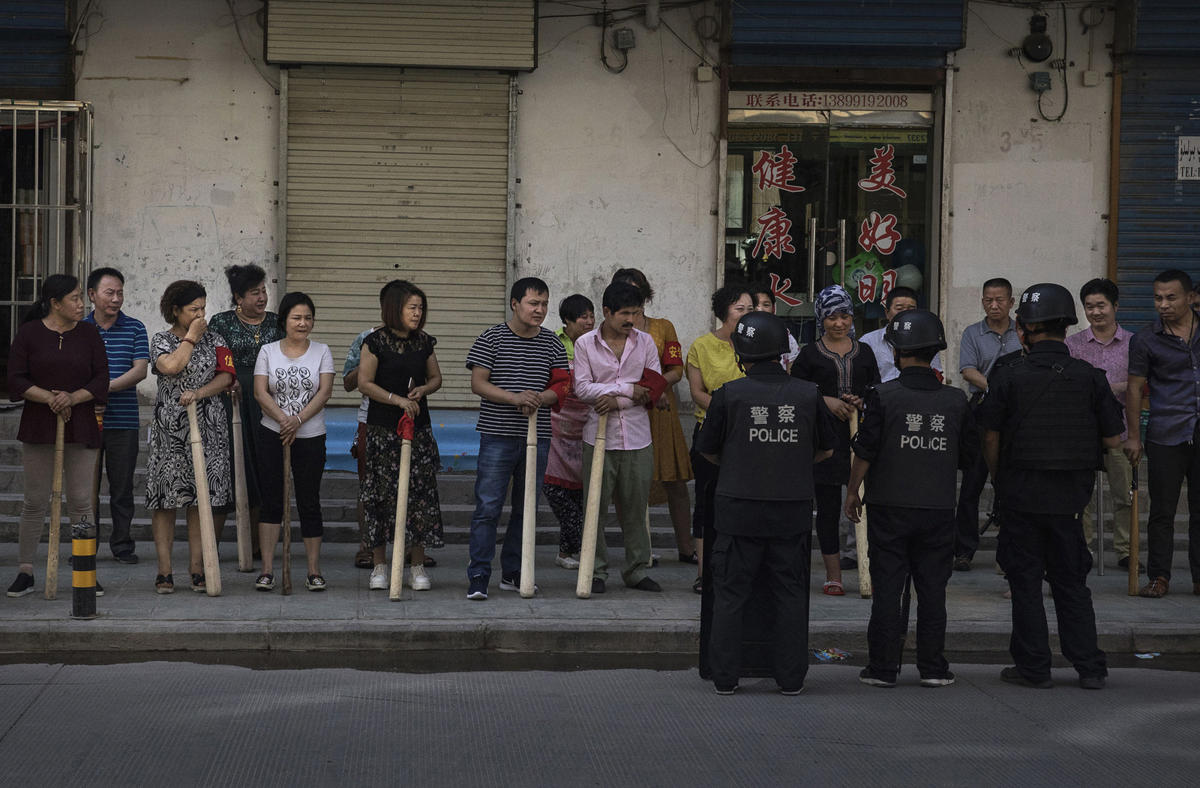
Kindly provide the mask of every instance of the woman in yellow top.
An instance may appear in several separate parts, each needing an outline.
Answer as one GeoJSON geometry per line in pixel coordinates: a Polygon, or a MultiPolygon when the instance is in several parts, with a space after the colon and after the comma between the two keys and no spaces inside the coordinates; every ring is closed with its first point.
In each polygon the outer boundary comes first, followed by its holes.
{"type": "MultiPolygon", "coordinates": [[[[692,537],[689,520],[690,503],[687,483],[694,477],[686,442],[680,422],[678,403],[674,387],[684,377],[684,358],[674,325],[668,319],[647,317],[643,311],[634,327],[651,335],[655,343],[664,377],[670,385],[667,390],[668,408],[649,410],[650,427],[654,452],[654,470],[651,502],[662,503],[662,497],[657,496],[656,485],[660,483],[664,492],[676,538],[680,562],[696,564],[698,559],[692,537]]],[[[634,268],[621,268],[613,276],[612,283],[627,283],[639,289],[648,305],[652,300],[654,292],[643,272],[634,268]]]]}
{"type": "MultiPolygon", "coordinates": [[[[714,316],[720,323],[719,327],[697,339],[687,353],[686,371],[690,392],[694,402],[697,422],[693,436],[693,443],[703,421],[713,392],[729,381],[745,377],[737,362],[730,336],[741,317],[755,308],[753,297],[746,284],[728,284],[716,291],[710,300],[714,316]]],[[[705,521],[711,518],[706,510],[707,489],[717,481],[718,468],[693,450],[691,459],[696,481],[696,500],[693,512],[692,531],[698,555],[702,558],[705,521]]],[[[693,589],[698,595],[702,590],[702,562],[693,589]]]]}

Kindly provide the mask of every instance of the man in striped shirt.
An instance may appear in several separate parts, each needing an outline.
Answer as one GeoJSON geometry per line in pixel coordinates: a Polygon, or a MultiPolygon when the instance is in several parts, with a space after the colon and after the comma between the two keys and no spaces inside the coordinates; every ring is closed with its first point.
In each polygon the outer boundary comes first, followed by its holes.
{"type": "Polygon", "coordinates": [[[500,517],[511,481],[511,512],[501,552],[501,590],[519,591],[525,474],[534,470],[538,493],[546,467],[551,437],[550,407],[560,404],[570,380],[565,349],[553,332],[541,326],[549,309],[549,288],[543,280],[531,277],[518,280],[510,292],[511,319],[484,331],[472,346],[465,365],[471,370],[472,392],[482,397],[477,428],[480,438],[475,495],[476,506],[471,523],[469,542],[470,555],[468,600],[486,600],[500,517]],[[525,468],[528,417],[537,414],[537,469],[525,468]]]}
{"type": "MultiPolygon", "coordinates": [[[[104,342],[108,358],[110,379],[108,404],[98,414],[102,419],[102,441],[97,463],[100,468],[106,468],[109,482],[112,525],[110,547],[117,561],[131,565],[139,562],[130,530],[134,509],[133,480],[139,449],[139,415],[136,385],[147,377],[149,357],[147,333],[143,323],[122,313],[124,276],[115,268],[97,268],[88,276],[88,296],[95,310],[84,319],[97,325],[104,342]]],[[[99,522],[99,475],[97,473],[94,508],[99,522]]]]}

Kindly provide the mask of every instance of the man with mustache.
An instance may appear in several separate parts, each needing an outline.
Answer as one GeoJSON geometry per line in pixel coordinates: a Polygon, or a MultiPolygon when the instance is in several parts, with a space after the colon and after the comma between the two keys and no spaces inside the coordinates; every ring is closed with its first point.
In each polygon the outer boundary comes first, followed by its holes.
{"type": "MultiPolygon", "coordinates": [[[[603,527],[609,500],[615,496],[625,543],[625,565],[620,576],[627,587],[657,593],[662,587],[645,573],[652,559],[646,518],[654,463],[648,409],[665,405],[666,380],[662,376],[658,353],[652,336],[633,327],[645,303],[640,289],[623,282],[607,286],[602,301],[604,319],[600,326],[575,340],[574,387],[578,399],[592,406],[583,435],[583,479],[590,478],[600,414],[607,414],[606,447],[600,497],[602,507],[591,594],[604,593],[608,572],[608,559],[603,527]]],[[[584,511],[589,497],[598,491],[585,488],[584,511]]]]}

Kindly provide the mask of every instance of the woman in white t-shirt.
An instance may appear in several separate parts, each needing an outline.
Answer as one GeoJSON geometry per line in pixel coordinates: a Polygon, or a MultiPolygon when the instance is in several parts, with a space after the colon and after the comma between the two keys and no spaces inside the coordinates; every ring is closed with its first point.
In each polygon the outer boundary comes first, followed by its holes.
{"type": "Polygon", "coordinates": [[[259,352],[254,371],[254,395],[263,412],[258,448],[260,490],[262,499],[260,517],[261,572],[255,583],[256,590],[269,592],[274,588],[273,559],[281,528],[284,488],[283,465],[284,446],[290,446],[293,483],[302,535],[308,559],[307,588],[311,591],[323,591],[326,587],[319,564],[323,524],[320,499],[320,488],[326,457],[324,407],[331,395],[335,371],[329,346],[308,339],[314,324],[315,308],[311,299],[303,292],[285,294],[279,306],[278,322],[285,335],[285,339],[263,346],[259,352]]]}

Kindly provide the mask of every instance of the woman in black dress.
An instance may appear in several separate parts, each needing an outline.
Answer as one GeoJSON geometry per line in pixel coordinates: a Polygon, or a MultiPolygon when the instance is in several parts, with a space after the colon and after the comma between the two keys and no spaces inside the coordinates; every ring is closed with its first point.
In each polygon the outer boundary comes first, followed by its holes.
{"type": "Polygon", "coordinates": [[[835,284],[821,291],[815,303],[820,339],[802,348],[791,370],[792,376],[816,383],[834,417],[838,441],[832,457],[814,466],[816,528],[826,574],[823,593],[835,596],[843,595],[839,557],[839,524],[842,501],[842,487],[848,482],[851,462],[850,437],[850,419],[855,410],[860,408],[867,387],[881,380],[872,349],[854,339],[853,320],[853,302],[845,289],[835,284]]]}

